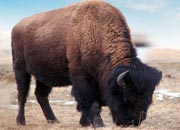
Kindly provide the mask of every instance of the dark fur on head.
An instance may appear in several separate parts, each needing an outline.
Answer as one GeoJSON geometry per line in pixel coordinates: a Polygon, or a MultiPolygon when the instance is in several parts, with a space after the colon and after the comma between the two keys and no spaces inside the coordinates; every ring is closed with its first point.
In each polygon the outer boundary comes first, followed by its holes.
{"type": "Polygon", "coordinates": [[[109,79],[108,84],[109,85],[108,90],[108,98],[107,96],[108,101],[108,105],[110,108],[112,114],[113,120],[117,125],[121,125],[126,126],[133,125],[137,126],[146,118],[146,114],[149,106],[152,102],[152,96],[155,89],[155,86],[159,83],[160,79],[161,81],[162,73],[155,68],[151,67],[148,66],[144,64],[138,59],[136,59],[129,65],[123,65],[119,66],[113,70],[109,79]],[[126,75],[121,82],[122,86],[118,86],[116,78],[117,79],[118,75],[128,70],[130,71],[126,75]]]}

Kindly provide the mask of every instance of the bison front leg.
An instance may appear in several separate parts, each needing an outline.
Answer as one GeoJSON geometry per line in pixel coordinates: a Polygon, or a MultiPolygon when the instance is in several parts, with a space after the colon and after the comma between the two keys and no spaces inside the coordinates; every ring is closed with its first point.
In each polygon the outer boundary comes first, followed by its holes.
{"type": "Polygon", "coordinates": [[[79,122],[83,127],[90,126],[91,123],[90,110],[86,109],[88,110],[83,110],[82,113],[81,117],[79,122]]]}
{"type": "MultiPolygon", "coordinates": [[[[73,81],[72,95],[74,96],[76,101],[77,101],[77,110],[81,112],[82,112],[81,117],[79,122],[82,126],[87,127],[85,126],[90,126],[92,122],[91,117],[91,104],[92,100],[91,102],[92,98],[89,96],[87,95],[89,95],[88,92],[89,94],[88,88],[84,88],[87,87],[85,82],[79,82],[79,80],[75,80],[77,81],[73,81]],[[78,83],[82,83],[81,84],[79,87],[78,83]]],[[[76,79],[79,79],[80,77],[78,78],[77,76],[76,79]]]]}
{"type": "Polygon", "coordinates": [[[80,120],[80,124],[83,126],[90,126],[91,124],[95,127],[100,127],[104,126],[103,122],[100,116],[100,106],[98,102],[99,102],[99,92],[97,84],[93,79],[91,76],[87,75],[82,75],[83,73],[76,74],[76,73],[73,75],[71,75],[72,87],[73,85],[72,93],[76,100],[78,104],[77,106],[77,110],[82,112],[82,114],[80,120]],[[80,75],[78,74],[82,74],[80,75]]]}
{"type": "Polygon", "coordinates": [[[101,110],[100,106],[98,102],[94,102],[91,106],[91,108],[89,109],[84,109],[83,108],[81,117],[80,122],[80,124],[83,126],[90,126],[88,125],[92,124],[94,128],[103,127],[104,125],[103,121],[100,115],[101,110]]]}
{"type": "Polygon", "coordinates": [[[36,81],[36,87],[35,94],[38,101],[38,103],[39,103],[46,118],[48,123],[57,123],[59,122],[56,118],[51,108],[49,103],[48,96],[51,91],[52,87],[47,86],[43,83],[37,80],[36,81]]]}
{"type": "Polygon", "coordinates": [[[104,125],[103,121],[100,115],[101,109],[101,108],[98,102],[94,102],[91,107],[92,121],[93,127],[98,128],[99,127],[103,127],[104,125]]]}

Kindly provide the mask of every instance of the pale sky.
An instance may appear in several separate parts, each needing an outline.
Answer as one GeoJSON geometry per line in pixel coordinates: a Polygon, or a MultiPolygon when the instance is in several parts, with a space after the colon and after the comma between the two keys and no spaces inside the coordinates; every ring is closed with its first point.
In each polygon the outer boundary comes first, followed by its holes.
{"type": "MultiPolygon", "coordinates": [[[[180,0],[105,0],[113,5],[122,11],[124,15],[133,34],[141,34],[146,35],[151,44],[158,48],[167,48],[180,49],[180,37],[179,39],[180,31],[180,0]]],[[[30,16],[37,13],[51,10],[63,7],[67,5],[81,1],[82,0],[1,0],[0,3],[0,49],[10,49],[11,47],[10,45],[11,41],[10,37],[12,28],[15,24],[25,17],[30,16]]]]}

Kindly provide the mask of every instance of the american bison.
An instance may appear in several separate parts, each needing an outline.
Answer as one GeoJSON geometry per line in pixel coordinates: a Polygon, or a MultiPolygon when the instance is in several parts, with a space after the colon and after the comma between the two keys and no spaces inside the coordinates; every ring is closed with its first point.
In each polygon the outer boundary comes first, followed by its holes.
{"type": "Polygon", "coordinates": [[[36,87],[35,94],[39,103],[48,122],[58,122],[48,102],[48,94],[50,93],[53,86],[61,86],[72,85],[72,94],[77,102],[77,111],[83,112],[79,123],[83,126],[88,126],[92,124],[95,127],[100,127],[104,125],[100,115],[102,105],[103,106],[109,106],[115,124],[125,126],[133,125],[137,126],[145,119],[148,108],[152,101],[152,96],[156,86],[159,82],[162,76],[162,73],[156,69],[141,62],[137,57],[135,46],[132,42],[129,29],[125,19],[121,12],[117,9],[109,4],[101,1],[86,1],[63,8],[47,12],[34,15],[24,19],[13,28],[12,35],[12,43],[13,65],[17,84],[19,108],[17,119],[17,124],[25,125],[24,108],[29,89],[31,74],[36,78],[36,87]]]}

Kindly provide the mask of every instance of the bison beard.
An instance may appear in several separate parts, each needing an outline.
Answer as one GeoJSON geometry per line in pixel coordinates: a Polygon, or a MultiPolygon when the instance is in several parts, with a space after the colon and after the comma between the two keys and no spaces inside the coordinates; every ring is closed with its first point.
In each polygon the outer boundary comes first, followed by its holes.
{"type": "Polygon", "coordinates": [[[137,57],[135,48],[131,40],[130,32],[125,19],[121,12],[109,4],[98,0],[93,1],[89,1],[76,4],[60,9],[38,14],[24,19],[13,28],[12,35],[12,45],[13,65],[17,86],[19,108],[17,118],[17,124],[25,125],[25,113],[24,109],[29,89],[31,75],[35,76],[36,84],[35,94],[38,102],[39,103],[46,118],[49,123],[54,123],[58,122],[51,108],[48,100],[48,96],[53,86],[61,86],[72,85],[72,94],[77,102],[77,110],[82,112],[80,123],[83,126],[88,126],[92,124],[95,127],[105,126],[100,115],[102,105],[109,106],[112,114],[113,120],[117,125],[127,126],[131,124],[137,126],[145,119],[148,108],[152,101],[152,95],[156,85],[158,84],[162,76],[161,72],[156,69],[143,64],[137,57]]]}

